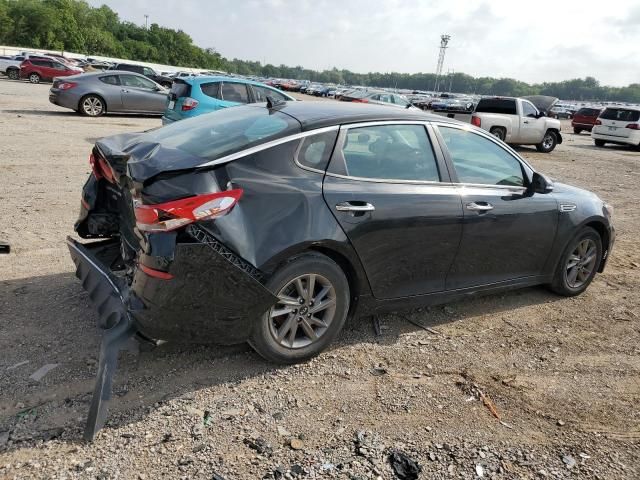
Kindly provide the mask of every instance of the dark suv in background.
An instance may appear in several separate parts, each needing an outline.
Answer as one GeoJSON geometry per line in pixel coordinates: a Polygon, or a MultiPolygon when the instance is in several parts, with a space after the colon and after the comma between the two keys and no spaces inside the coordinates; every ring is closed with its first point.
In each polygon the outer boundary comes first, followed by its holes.
{"type": "Polygon", "coordinates": [[[158,74],[156,71],[149,67],[138,65],[122,63],[115,64],[109,69],[112,70],[128,71],[138,73],[143,75],[166,88],[171,88],[173,80],[172,78],[158,74]]]}

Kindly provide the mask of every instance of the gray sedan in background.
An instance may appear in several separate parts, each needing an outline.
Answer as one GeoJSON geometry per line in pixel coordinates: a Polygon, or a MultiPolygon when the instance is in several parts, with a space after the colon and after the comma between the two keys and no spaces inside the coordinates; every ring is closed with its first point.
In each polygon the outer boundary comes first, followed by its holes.
{"type": "Polygon", "coordinates": [[[107,71],[105,72],[88,73],[61,78],[54,78],[53,85],[50,90],[49,97],[50,102],[56,105],[74,110],[84,115],[96,117],[108,113],[124,113],[163,114],[166,107],[168,90],[142,75],[125,71],[107,71]]]}

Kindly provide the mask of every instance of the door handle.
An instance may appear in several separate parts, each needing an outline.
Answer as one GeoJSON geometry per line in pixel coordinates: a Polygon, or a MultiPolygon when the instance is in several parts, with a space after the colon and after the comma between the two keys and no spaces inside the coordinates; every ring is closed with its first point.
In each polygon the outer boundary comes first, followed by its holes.
{"type": "Polygon", "coordinates": [[[525,121],[527,120],[523,121],[524,124],[529,124],[529,121],[525,121]]]}
{"type": "Polygon", "coordinates": [[[477,202],[466,203],[466,207],[468,210],[475,211],[488,211],[493,209],[494,207],[490,204],[485,202],[475,203],[477,202]]]}
{"type": "Polygon", "coordinates": [[[374,211],[375,207],[371,204],[366,202],[343,202],[336,205],[336,210],[340,211],[349,212],[365,212],[374,211]]]}
{"type": "Polygon", "coordinates": [[[120,90],[124,93],[129,93],[129,90],[124,89],[120,90]]]}

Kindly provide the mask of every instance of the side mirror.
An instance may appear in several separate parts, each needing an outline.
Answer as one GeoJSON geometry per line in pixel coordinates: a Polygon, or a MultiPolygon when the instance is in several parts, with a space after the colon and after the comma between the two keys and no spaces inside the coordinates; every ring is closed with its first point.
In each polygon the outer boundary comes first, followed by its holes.
{"type": "Polygon", "coordinates": [[[539,118],[545,117],[547,116],[547,112],[545,111],[540,111],[538,116],[536,117],[539,118]]]}
{"type": "Polygon", "coordinates": [[[551,193],[554,189],[552,180],[548,177],[538,172],[534,172],[533,175],[532,185],[532,189],[534,193],[545,194],[551,193]]]}

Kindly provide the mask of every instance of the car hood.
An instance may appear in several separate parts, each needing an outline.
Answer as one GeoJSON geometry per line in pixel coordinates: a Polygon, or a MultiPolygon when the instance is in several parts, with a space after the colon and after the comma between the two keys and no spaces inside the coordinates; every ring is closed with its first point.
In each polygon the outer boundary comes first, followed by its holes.
{"type": "Polygon", "coordinates": [[[553,105],[559,100],[557,97],[546,96],[540,95],[534,95],[530,96],[521,97],[531,102],[538,110],[548,112],[553,105]]]}

